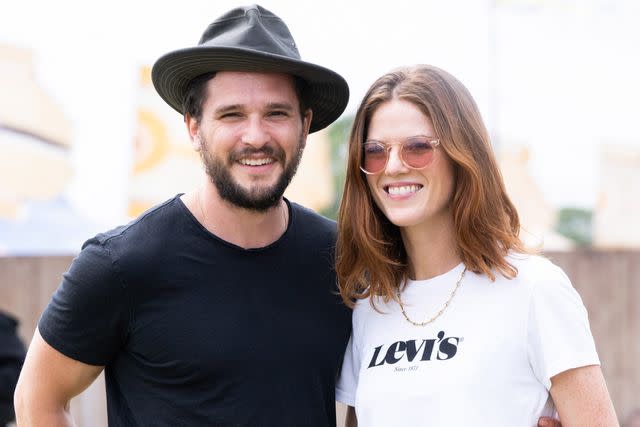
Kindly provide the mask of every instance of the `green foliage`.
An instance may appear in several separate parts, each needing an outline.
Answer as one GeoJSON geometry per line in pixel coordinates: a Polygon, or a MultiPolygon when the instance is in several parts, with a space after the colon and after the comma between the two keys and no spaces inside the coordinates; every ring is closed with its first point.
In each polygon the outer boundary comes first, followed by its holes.
{"type": "Polygon", "coordinates": [[[320,212],[321,214],[332,219],[336,219],[339,206],[342,195],[343,188],[346,172],[346,164],[348,152],[348,138],[354,117],[350,115],[344,116],[332,124],[328,130],[328,136],[330,144],[331,168],[331,172],[334,198],[329,207],[320,212]]]}
{"type": "Polygon", "coordinates": [[[555,229],[558,233],[570,239],[577,245],[583,247],[590,246],[592,242],[592,219],[593,215],[591,210],[576,208],[561,208],[558,213],[558,218],[555,229]]]}

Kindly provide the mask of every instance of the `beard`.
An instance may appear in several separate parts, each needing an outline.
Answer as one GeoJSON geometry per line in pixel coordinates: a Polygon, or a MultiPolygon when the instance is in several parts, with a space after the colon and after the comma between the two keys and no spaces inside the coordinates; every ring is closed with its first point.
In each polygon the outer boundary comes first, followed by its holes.
{"type": "Polygon", "coordinates": [[[200,152],[205,170],[211,181],[215,186],[221,198],[238,207],[259,212],[264,212],[277,206],[286,189],[295,175],[300,162],[305,144],[305,138],[301,133],[294,155],[289,162],[285,163],[285,152],[280,148],[275,149],[267,145],[258,149],[249,147],[237,152],[232,152],[228,157],[226,163],[222,159],[211,154],[208,148],[208,141],[203,141],[200,152]],[[240,157],[258,153],[275,158],[277,162],[284,163],[284,170],[273,185],[266,187],[258,186],[248,189],[241,186],[231,175],[229,164],[233,165],[240,157]]]}

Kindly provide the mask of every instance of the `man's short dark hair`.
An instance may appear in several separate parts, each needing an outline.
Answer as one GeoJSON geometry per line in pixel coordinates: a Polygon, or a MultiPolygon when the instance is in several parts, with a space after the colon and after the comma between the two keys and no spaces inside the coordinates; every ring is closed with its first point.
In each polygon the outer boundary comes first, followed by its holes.
{"type": "Polygon", "coordinates": [[[206,95],[206,86],[208,81],[215,77],[216,72],[208,72],[210,73],[203,74],[191,80],[187,86],[183,103],[183,113],[185,117],[188,115],[193,118],[199,123],[202,116],[202,108],[206,95]]]}
{"type": "MultiPolygon", "coordinates": [[[[206,88],[208,81],[215,77],[216,72],[210,72],[201,75],[191,80],[187,86],[183,103],[183,113],[186,121],[187,114],[199,123],[202,117],[202,107],[207,95],[206,88]]],[[[294,80],[294,86],[296,94],[298,98],[301,116],[303,117],[308,107],[307,97],[308,95],[308,85],[305,80],[297,76],[293,76],[294,80]]]]}

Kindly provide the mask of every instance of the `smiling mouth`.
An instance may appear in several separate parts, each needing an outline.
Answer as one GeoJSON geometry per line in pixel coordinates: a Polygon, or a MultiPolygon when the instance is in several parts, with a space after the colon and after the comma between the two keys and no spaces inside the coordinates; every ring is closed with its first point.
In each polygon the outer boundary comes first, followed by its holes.
{"type": "Polygon", "coordinates": [[[243,158],[238,160],[239,163],[246,166],[261,166],[273,163],[277,160],[271,157],[266,157],[268,158],[258,158],[254,159],[250,158],[243,158]]]}
{"type": "Polygon", "coordinates": [[[388,194],[393,195],[401,196],[402,195],[407,195],[415,193],[424,187],[417,184],[412,185],[394,186],[385,186],[384,189],[388,194]]]}

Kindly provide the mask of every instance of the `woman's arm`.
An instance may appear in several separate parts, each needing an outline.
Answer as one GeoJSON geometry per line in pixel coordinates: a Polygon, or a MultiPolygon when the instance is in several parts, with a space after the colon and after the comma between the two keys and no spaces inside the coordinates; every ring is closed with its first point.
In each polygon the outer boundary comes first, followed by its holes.
{"type": "Polygon", "coordinates": [[[357,427],[357,418],[356,416],[354,407],[350,406],[348,406],[345,421],[345,427],[357,427]]]}
{"type": "Polygon", "coordinates": [[[592,426],[597,427],[619,426],[613,405],[608,392],[600,367],[596,365],[592,365],[568,370],[552,377],[550,392],[560,417],[563,427],[571,427],[575,426],[584,427],[592,426]]]}

